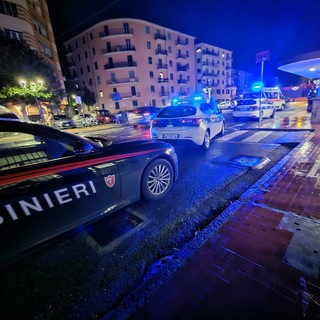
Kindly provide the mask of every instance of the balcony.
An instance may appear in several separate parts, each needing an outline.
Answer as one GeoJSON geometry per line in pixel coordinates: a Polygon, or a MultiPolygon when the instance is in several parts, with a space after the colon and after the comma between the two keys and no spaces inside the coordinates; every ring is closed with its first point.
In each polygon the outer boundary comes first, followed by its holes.
{"type": "Polygon", "coordinates": [[[76,67],[75,63],[73,62],[69,62],[67,67],[69,68],[67,69],[72,69],[76,67]]]}
{"type": "Polygon", "coordinates": [[[168,69],[168,64],[164,64],[160,63],[162,64],[157,64],[157,69],[168,69]]]}
{"type": "Polygon", "coordinates": [[[178,64],[177,67],[177,71],[188,71],[189,69],[189,64],[184,65],[180,64],[178,64]]]}
{"type": "Polygon", "coordinates": [[[137,77],[133,78],[122,78],[110,80],[108,80],[105,82],[109,85],[111,85],[124,84],[135,83],[139,82],[139,78],[137,77]]]}
{"type": "Polygon", "coordinates": [[[179,53],[176,55],[176,56],[177,59],[182,58],[180,59],[185,59],[189,57],[185,54],[179,53]]]}
{"type": "Polygon", "coordinates": [[[168,51],[167,50],[157,49],[156,52],[157,55],[161,54],[162,55],[168,55],[168,51]]]}
{"type": "Polygon", "coordinates": [[[122,46],[118,45],[110,48],[104,48],[101,50],[102,54],[106,54],[120,52],[133,51],[137,50],[135,48],[135,46],[122,46]]]}
{"type": "Polygon", "coordinates": [[[158,78],[158,83],[168,83],[169,82],[169,78],[158,78]]]}
{"type": "MultiPolygon", "coordinates": [[[[134,94],[130,92],[128,94],[128,92],[126,93],[120,93],[121,98],[124,99],[128,99],[133,98],[140,97],[140,94],[141,93],[137,92],[134,94]]],[[[111,95],[110,93],[109,98],[112,99],[112,94],[111,95]]]]}
{"type": "Polygon", "coordinates": [[[127,36],[129,35],[133,35],[133,29],[131,28],[126,29],[124,28],[114,28],[116,29],[107,30],[109,31],[104,31],[99,33],[99,37],[102,39],[105,39],[111,36],[116,36],[123,35],[127,36]]]}
{"type": "Polygon", "coordinates": [[[157,33],[154,35],[154,39],[157,40],[166,40],[166,35],[165,34],[157,33]]]}
{"type": "Polygon", "coordinates": [[[159,97],[166,97],[170,96],[170,95],[169,91],[162,91],[159,93],[159,97]]]}
{"type": "Polygon", "coordinates": [[[104,65],[104,69],[106,70],[111,69],[122,68],[133,67],[137,67],[137,62],[131,61],[133,62],[117,62],[106,64],[104,65]]]}
{"type": "Polygon", "coordinates": [[[186,40],[181,40],[179,37],[176,41],[176,45],[180,45],[185,46],[188,44],[187,38],[186,40]]]}
{"type": "Polygon", "coordinates": [[[65,55],[68,56],[72,56],[73,55],[73,51],[70,49],[65,49],[65,55]]]}
{"type": "Polygon", "coordinates": [[[178,79],[178,84],[187,84],[188,82],[188,80],[186,79],[178,79]]]}
{"type": "Polygon", "coordinates": [[[184,91],[179,91],[179,96],[180,96],[184,97],[188,95],[188,92],[184,91]]]}
{"type": "Polygon", "coordinates": [[[206,55],[219,56],[219,53],[214,51],[215,50],[204,49],[202,52],[203,55],[206,55]]]}

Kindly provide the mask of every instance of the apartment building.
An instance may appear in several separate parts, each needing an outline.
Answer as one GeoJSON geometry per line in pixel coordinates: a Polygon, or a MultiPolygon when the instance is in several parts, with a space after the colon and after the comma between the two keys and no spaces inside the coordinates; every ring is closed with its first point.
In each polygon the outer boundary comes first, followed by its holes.
{"type": "MultiPolygon", "coordinates": [[[[43,54],[47,62],[52,65],[61,89],[64,89],[64,83],[52,27],[46,0],[12,0],[10,1],[0,0],[0,28],[6,31],[12,38],[23,39],[28,43],[31,48],[43,54]]],[[[34,106],[27,106],[27,115],[39,114],[39,109],[34,106]]],[[[46,106],[42,105],[44,114],[49,114],[46,106]]]]}
{"type": "Polygon", "coordinates": [[[195,45],[196,55],[196,82],[197,92],[204,92],[209,96],[213,97],[217,101],[230,99],[235,97],[236,93],[236,88],[233,83],[232,76],[232,64],[233,58],[232,56],[233,52],[228,50],[205,43],[199,43],[195,45]]]}
{"type": "Polygon", "coordinates": [[[95,94],[96,102],[94,108],[107,109],[114,113],[120,110],[129,110],[141,106],[164,106],[169,104],[172,98],[192,96],[196,91],[195,78],[195,37],[143,20],[127,18],[117,18],[100,22],[65,42],[64,43],[68,65],[69,78],[74,82],[74,86],[81,96],[86,89],[95,94]]]}

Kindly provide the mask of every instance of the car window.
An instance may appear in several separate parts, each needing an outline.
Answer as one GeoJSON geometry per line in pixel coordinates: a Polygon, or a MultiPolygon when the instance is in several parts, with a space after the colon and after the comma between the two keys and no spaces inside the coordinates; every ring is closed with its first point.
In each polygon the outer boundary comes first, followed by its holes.
{"type": "Polygon", "coordinates": [[[252,105],[256,104],[256,100],[252,99],[247,99],[243,100],[239,100],[238,102],[238,105],[252,105]]]}
{"type": "Polygon", "coordinates": [[[197,109],[193,106],[170,106],[162,109],[159,113],[157,117],[164,118],[168,118],[183,117],[195,115],[197,109]]]}
{"type": "Polygon", "coordinates": [[[70,156],[74,156],[74,148],[71,141],[59,141],[52,138],[20,132],[0,132],[0,171],[3,170],[15,168],[58,159],[70,156]]]}

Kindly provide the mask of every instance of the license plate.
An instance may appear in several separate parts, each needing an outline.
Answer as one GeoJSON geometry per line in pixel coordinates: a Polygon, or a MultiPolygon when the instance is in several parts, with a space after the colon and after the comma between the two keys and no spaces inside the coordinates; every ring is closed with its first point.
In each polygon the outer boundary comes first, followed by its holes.
{"type": "Polygon", "coordinates": [[[178,139],[179,137],[179,135],[163,135],[163,138],[166,139],[178,139]]]}

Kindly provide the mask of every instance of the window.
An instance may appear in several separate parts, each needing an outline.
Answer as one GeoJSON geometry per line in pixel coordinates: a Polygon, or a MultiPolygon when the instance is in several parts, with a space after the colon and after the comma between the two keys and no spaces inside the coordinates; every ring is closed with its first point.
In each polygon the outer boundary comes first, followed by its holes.
{"type": "Polygon", "coordinates": [[[99,92],[99,95],[102,99],[103,97],[103,91],[101,89],[99,92]]]}
{"type": "Polygon", "coordinates": [[[150,34],[150,27],[148,26],[145,27],[146,34],[150,34]]]}
{"type": "Polygon", "coordinates": [[[168,36],[168,40],[171,40],[171,33],[168,33],[167,36],[168,36]]]}
{"type": "Polygon", "coordinates": [[[152,57],[148,57],[148,64],[152,64],[152,57]]]}
{"type": "Polygon", "coordinates": [[[88,58],[88,54],[86,50],[85,52],[85,58],[87,59],[88,58]]]}
{"type": "Polygon", "coordinates": [[[173,80],[173,75],[174,74],[170,73],[170,80],[173,80]]]}
{"type": "Polygon", "coordinates": [[[154,79],[154,75],[153,71],[150,71],[149,74],[150,79],[154,79]]]}
{"type": "Polygon", "coordinates": [[[119,102],[115,102],[115,109],[118,110],[120,109],[120,105],[119,102]]]}
{"type": "Polygon", "coordinates": [[[151,93],[154,93],[155,92],[155,88],[154,85],[151,85],[150,90],[151,88],[151,93]]]}
{"type": "Polygon", "coordinates": [[[103,103],[101,105],[103,110],[104,108],[105,110],[105,104],[103,103]]]}
{"type": "Polygon", "coordinates": [[[85,37],[82,37],[82,43],[85,44],[85,37]]]}
{"type": "Polygon", "coordinates": [[[174,86],[171,86],[171,93],[174,93],[174,86]]]}
{"type": "Polygon", "coordinates": [[[165,99],[160,100],[162,101],[162,106],[166,106],[166,103],[165,99]]]}
{"type": "Polygon", "coordinates": [[[94,47],[92,49],[92,54],[95,55],[96,53],[96,51],[94,47]]]}
{"type": "Polygon", "coordinates": [[[51,58],[52,56],[51,50],[48,46],[43,43],[39,41],[38,43],[40,47],[40,51],[46,56],[51,58]]]}
{"type": "Polygon", "coordinates": [[[101,84],[101,81],[100,76],[97,76],[97,83],[100,84],[101,84]]]}
{"type": "Polygon", "coordinates": [[[76,39],[75,44],[76,48],[78,48],[78,41],[76,39]]]}
{"type": "Polygon", "coordinates": [[[90,36],[90,40],[93,40],[93,33],[91,31],[89,35],[90,36]]]}
{"type": "Polygon", "coordinates": [[[170,45],[168,48],[168,53],[170,53],[171,55],[172,51],[172,47],[170,45]]]}
{"type": "Polygon", "coordinates": [[[133,107],[138,107],[138,101],[137,100],[133,100],[132,103],[133,107]]]}
{"type": "Polygon", "coordinates": [[[47,31],[44,25],[39,22],[40,21],[34,20],[33,22],[35,30],[41,35],[47,38],[48,38],[47,31]]]}
{"type": "Polygon", "coordinates": [[[4,1],[0,0],[0,13],[2,14],[9,15],[14,17],[18,17],[17,7],[16,4],[8,1],[4,1]]]}
{"type": "Polygon", "coordinates": [[[171,59],[169,62],[169,66],[172,67],[173,65],[173,63],[171,59]]]}
{"type": "Polygon", "coordinates": [[[81,66],[80,69],[80,74],[83,75],[83,70],[81,66]]]}
{"type": "Polygon", "coordinates": [[[149,41],[147,41],[147,49],[151,49],[151,42],[149,41]]]}
{"type": "Polygon", "coordinates": [[[78,58],[79,63],[81,61],[81,57],[79,53],[77,56],[78,58]]]}
{"type": "Polygon", "coordinates": [[[95,64],[94,62],[95,70],[98,70],[98,65],[96,61],[95,64]]]}
{"type": "Polygon", "coordinates": [[[87,65],[87,72],[90,72],[90,67],[91,66],[87,65]]]}
{"type": "Polygon", "coordinates": [[[74,156],[74,147],[71,141],[64,139],[58,139],[52,138],[41,133],[34,134],[21,132],[12,132],[2,131],[0,134],[0,164],[1,162],[0,171],[5,170],[23,167],[29,165],[33,165],[67,157],[74,156]]]}
{"type": "Polygon", "coordinates": [[[23,40],[23,33],[21,32],[16,31],[7,29],[5,29],[6,32],[8,36],[12,39],[16,39],[20,41],[23,40]]]}

